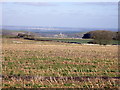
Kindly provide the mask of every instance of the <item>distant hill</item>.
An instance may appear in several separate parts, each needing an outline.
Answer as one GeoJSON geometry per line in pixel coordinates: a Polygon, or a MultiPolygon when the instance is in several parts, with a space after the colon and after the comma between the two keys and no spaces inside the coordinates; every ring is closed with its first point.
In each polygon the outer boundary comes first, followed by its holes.
{"type": "Polygon", "coordinates": [[[27,33],[32,34],[36,36],[37,36],[37,34],[32,32],[23,31],[11,30],[3,30],[0,32],[3,37],[15,37],[20,33],[29,34],[27,33]]]}
{"type": "MultiPolygon", "coordinates": [[[[58,36],[59,38],[59,35],[61,32],[65,39],[66,38],[82,38],[84,34],[90,31],[98,30],[102,30],[101,29],[91,28],[77,28],[63,27],[48,27],[34,26],[2,26],[3,34],[3,35],[8,34],[13,35],[13,36],[17,34],[17,33],[21,31],[22,32],[31,32],[39,36],[44,37],[57,37],[58,36]]],[[[118,31],[115,29],[109,29],[107,30],[114,31],[118,31]]]]}

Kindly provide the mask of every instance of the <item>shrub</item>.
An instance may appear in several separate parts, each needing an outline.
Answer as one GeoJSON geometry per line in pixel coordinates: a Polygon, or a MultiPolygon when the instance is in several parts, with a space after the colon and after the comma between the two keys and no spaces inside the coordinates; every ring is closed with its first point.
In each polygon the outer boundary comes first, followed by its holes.
{"type": "Polygon", "coordinates": [[[25,33],[18,33],[17,37],[19,38],[30,39],[34,39],[34,35],[25,33]]]}
{"type": "Polygon", "coordinates": [[[110,31],[106,31],[102,30],[103,31],[98,31],[94,32],[92,38],[93,38],[95,43],[102,45],[110,44],[110,43],[112,40],[113,32],[110,31]]]}
{"type": "Polygon", "coordinates": [[[100,30],[95,30],[97,31],[92,31],[85,34],[83,38],[88,38],[95,39],[91,42],[94,44],[98,44],[103,45],[110,44],[111,40],[112,42],[113,36],[116,37],[117,37],[112,31],[100,30]]]}

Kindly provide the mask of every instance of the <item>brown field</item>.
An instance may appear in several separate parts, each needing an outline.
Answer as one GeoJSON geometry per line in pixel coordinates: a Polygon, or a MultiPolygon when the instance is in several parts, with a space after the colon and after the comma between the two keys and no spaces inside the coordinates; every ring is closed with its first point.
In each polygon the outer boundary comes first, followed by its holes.
{"type": "Polygon", "coordinates": [[[2,69],[3,78],[2,82],[3,88],[13,87],[20,88],[22,87],[27,88],[45,88],[47,87],[58,88],[62,87],[67,88],[97,88],[118,88],[119,82],[118,73],[119,75],[118,66],[118,46],[114,46],[110,45],[109,46],[91,45],[87,45],[73,44],[56,42],[44,41],[36,41],[20,39],[13,39],[3,38],[2,45],[2,49],[3,61],[2,65],[3,71],[2,69]]]}

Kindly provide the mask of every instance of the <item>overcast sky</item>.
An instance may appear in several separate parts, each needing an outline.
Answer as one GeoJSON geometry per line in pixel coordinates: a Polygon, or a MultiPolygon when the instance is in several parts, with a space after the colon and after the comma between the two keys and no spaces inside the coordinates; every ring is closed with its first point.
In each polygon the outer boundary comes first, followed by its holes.
{"type": "MultiPolygon", "coordinates": [[[[3,23],[1,24],[5,25],[18,26],[40,26],[59,27],[69,27],[88,28],[117,28],[118,26],[118,22],[117,24],[118,18],[118,8],[117,1],[119,0],[105,0],[107,3],[99,2],[103,0],[83,0],[87,2],[85,3],[81,2],[50,2],[51,0],[45,0],[49,2],[40,2],[42,0],[36,0],[36,1],[40,1],[38,2],[16,2],[8,2],[0,4],[0,5],[4,6],[2,7],[3,23]],[[93,1],[90,3],[88,3],[88,1],[93,1]],[[107,2],[108,1],[109,1],[109,3],[107,2]],[[111,1],[111,4],[110,2],[111,1]]],[[[28,0],[30,1],[34,1],[35,0],[28,0]]],[[[74,0],[77,1],[79,0],[74,0]]]]}

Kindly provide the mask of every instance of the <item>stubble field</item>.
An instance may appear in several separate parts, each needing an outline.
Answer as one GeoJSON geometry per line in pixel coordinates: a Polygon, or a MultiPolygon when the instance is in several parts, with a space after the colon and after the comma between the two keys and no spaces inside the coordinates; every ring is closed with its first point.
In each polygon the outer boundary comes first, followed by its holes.
{"type": "Polygon", "coordinates": [[[47,41],[37,41],[18,39],[13,39],[3,38],[2,45],[2,53],[3,57],[2,66],[2,72],[3,78],[2,82],[3,88],[13,87],[20,88],[24,87],[25,88],[44,88],[48,87],[55,88],[76,88],[118,88],[119,82],[119,78],[118,73],[119,75],[118,66],[118,46],[114,46],[110,45],[111,46],[90,45],[72,44],[68,43],[64,43],[47,41]]]}

